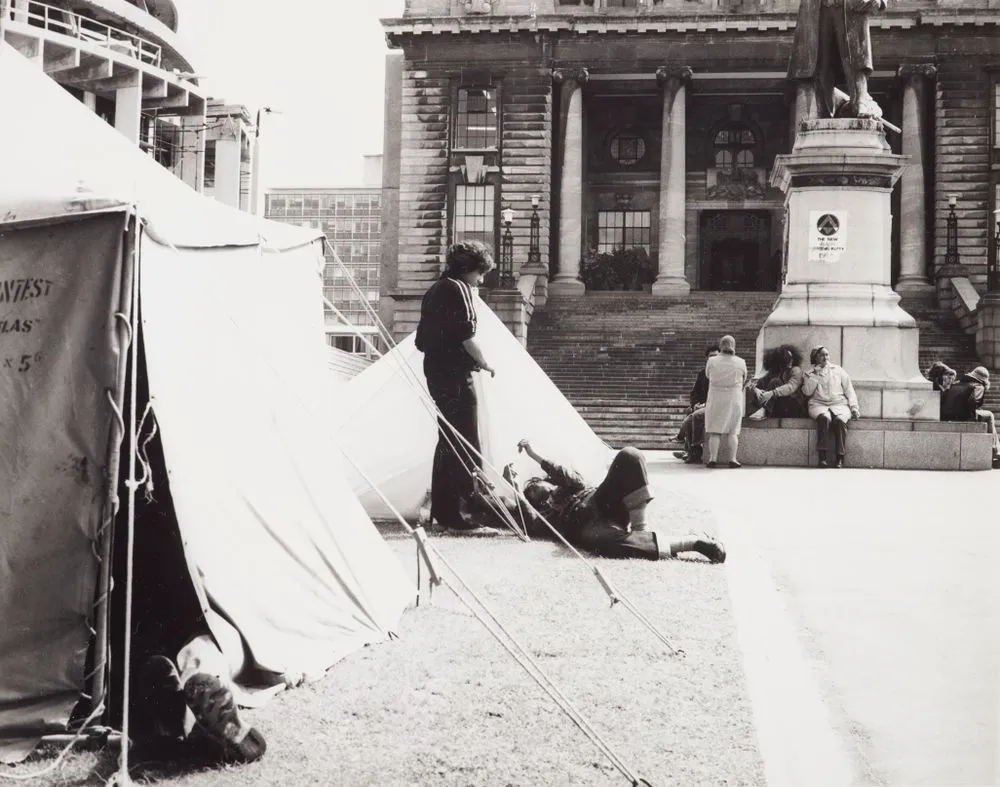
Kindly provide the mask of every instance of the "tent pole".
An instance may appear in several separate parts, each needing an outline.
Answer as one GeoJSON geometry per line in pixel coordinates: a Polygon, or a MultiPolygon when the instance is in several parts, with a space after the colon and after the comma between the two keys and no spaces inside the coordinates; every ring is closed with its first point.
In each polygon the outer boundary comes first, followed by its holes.
{"type": "Polygon", "coordinates": [[[118,480],[120,469],[120,451],[124,433],[121,415],[124,404],[125,380],[128,372],[129,348],[133,338],[131,309],[136,226],[134,218],[130,218],[124,231],[122,275],[118,309],[116,313],[116,332],[118,356],[118,365],[112,405],[115,416],[112,420],[108,448],[108,493],[103,509],[104,525],[99,536],[100,564],[95,619],[95,650],[91,699],[91,712],[95,712],[106,700],[109,665],[109,623],[114,525],[118,507],[118,480]]]}
{"type": "Polygon", "coordinates": [[[135,540],[135,497],[138,484],[135,480],[137,436],[136,432],[138,365],[139,297],[140,278],[139,235],[142,226],[137,215],[135,219],[136,235],[132,257],[133,261],[131,319],[133,333],[130,351],[131,372],[130,381],[129,453],[127,489],[128,522],[127,529],[127,546],[125,588],[125,616],[123,660],[122,741],[118,785],[131,785],[128,761],[130,742],[129,732],[130,720],[129,706],[130,694],[133,581],[133,567],[135,540]]]}

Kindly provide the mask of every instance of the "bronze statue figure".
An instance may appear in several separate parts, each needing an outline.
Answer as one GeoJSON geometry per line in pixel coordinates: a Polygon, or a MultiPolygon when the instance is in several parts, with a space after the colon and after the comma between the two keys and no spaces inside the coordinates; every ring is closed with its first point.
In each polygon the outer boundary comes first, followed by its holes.
{"type": "Polygon", "coordinates": [[[888,0],[801,0],[788,73],[789,77],[796,80],[811,80],[815,87],[817,109],[820,117],[882,117],[882,110],[868,92],[868,78],[873,69],[872,53],[868,15],[886,9],[888,0]],[[838,89],[838,85],[846,86],[847,92],[838,89]]]}

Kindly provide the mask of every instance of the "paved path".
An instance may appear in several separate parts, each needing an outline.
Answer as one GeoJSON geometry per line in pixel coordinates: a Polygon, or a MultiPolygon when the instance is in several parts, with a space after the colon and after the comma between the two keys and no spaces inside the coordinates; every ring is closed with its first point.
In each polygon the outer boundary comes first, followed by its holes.
{"type": "Polygon", "coordinates": [[[730,554],[727,570],[769,787],[857,784],[959,786],[1000,784],[1000,574],[1000,523],[994,515],[1000,487],[1000,472],[959,473],[757,468],[705,470],[650,454],[656,483],[675,483],[712,506],[730,554]]]}

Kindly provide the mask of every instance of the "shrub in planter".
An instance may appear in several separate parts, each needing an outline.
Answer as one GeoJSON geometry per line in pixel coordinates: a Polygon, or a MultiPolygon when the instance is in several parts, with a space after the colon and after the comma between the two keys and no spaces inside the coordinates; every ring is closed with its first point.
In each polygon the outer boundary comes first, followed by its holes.
{"type": "Polygon", "coordinates": [[[588,290],[618,290],[641,291],[654,282],[658,269],[644,248],[636,248],[622,249],[609,253],[597,253],[592,250],[581,260],[581,278],[588,290]]]}

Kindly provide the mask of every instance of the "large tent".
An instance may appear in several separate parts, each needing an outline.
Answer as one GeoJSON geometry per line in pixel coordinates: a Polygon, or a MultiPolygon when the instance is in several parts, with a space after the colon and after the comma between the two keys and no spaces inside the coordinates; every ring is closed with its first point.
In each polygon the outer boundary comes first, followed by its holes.
{"type": "MultiPolygon", "coordinates": [[[[416,520],[430,486],[432,460],[438,429],[422,368],[423,354],[416,349],[413,333],[375,363],[337,390],[335,396],[338,441],[349,461],[347,475],[370,515],[375,519],[393,518],[391,506],[407,519],[416,520]]],[[[526,437],[543,457],[574,468],[586,478],[600,480],[614,455],[487,304],[477,297],[477,341],[498,373],[493,377],[480,373],[474,377],[479,403],[480,438],[486,475],[501,492],[506,487],[497,474],[511,462],[522,480],[541,474],[539,466],[516,449],[519,440],[526,437]]]]}
{"type": "MultiPolygon", "coordinates": [[[[95,704],[111,697],[122,676],[109,672],[108,643],[124,636],[122,615],[108,615],[107,586],[122,543],[133,542],[133,574],[139,581],[155,576],[159,591],[173,601],[175,623],[180,598],[194,598],[196,617],[211,607],[237,627],[260,675],[319,674],[355,648],[386,638],[413,594],[410,582],[349,487],[333,437],[319,267],[323,259],[318,234],[250,217],[191,191],[5,44],[0,43],[0,173],[0,662],[0,759],[12,761],[26,755],[44,733],[63,731],[84,690],[96,691],[95,704]],[[133,476],[155,480],[150,502],[140,489],[134,506],[125,483],[133,476]],[[150,543],[173,543],[180,557],[172,563],[150,543]]],[[[138,606],[132,627],[137,636],[155,625],[138,606]]]]}

